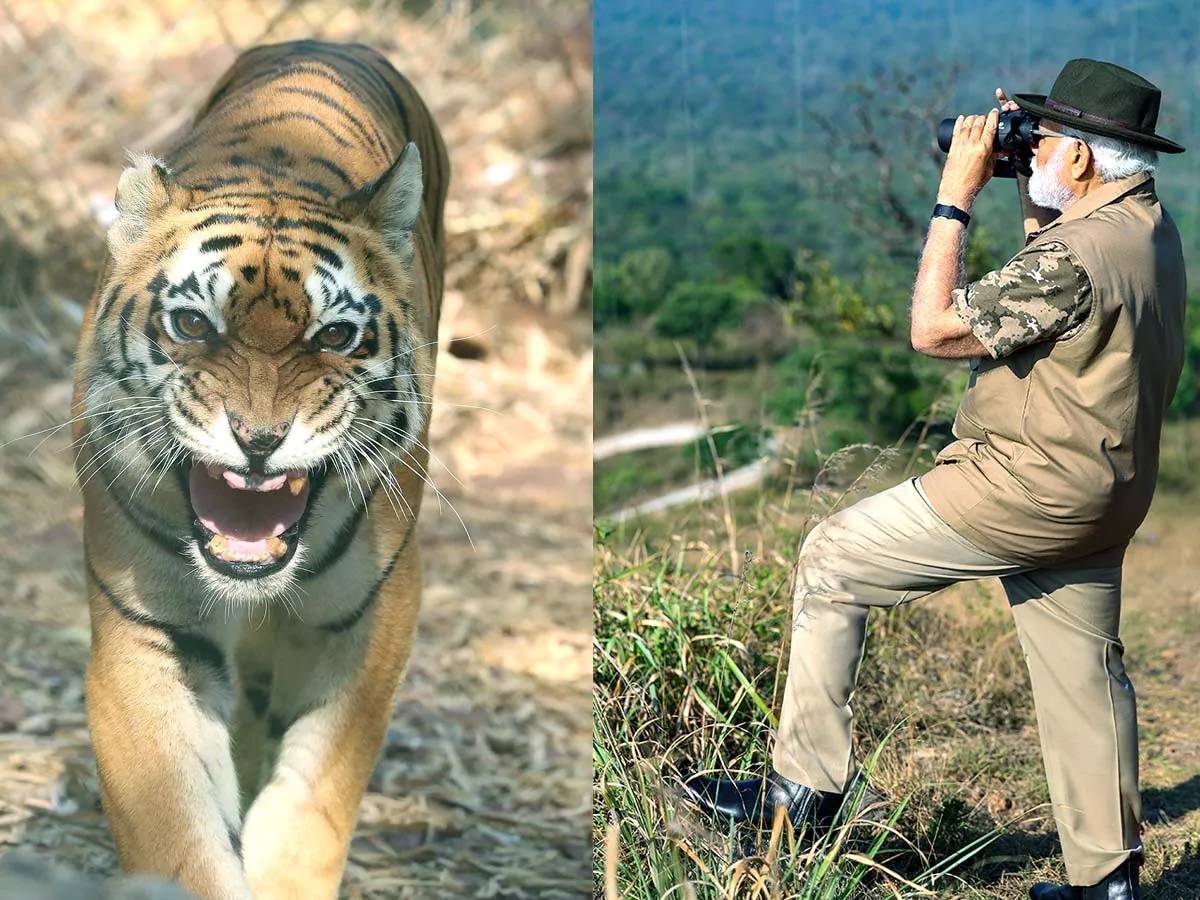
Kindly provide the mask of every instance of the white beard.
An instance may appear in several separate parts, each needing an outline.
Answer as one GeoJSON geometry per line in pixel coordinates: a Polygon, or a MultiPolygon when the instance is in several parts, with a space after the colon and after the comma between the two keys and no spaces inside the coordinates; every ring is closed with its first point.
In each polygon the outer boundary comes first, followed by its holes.
{"type": "Polygon", "coordinates": [[[1062,212],[1074,201],[1075,195],[1063,182],[1061,176],[1066,153],[1069,145],[1067,141],[1063,141],[1046,166],[1039,168],[1035,156],[1032,166],[1033,172],[1028,183],[1030,200],[1037,206],[1062,212]]]}

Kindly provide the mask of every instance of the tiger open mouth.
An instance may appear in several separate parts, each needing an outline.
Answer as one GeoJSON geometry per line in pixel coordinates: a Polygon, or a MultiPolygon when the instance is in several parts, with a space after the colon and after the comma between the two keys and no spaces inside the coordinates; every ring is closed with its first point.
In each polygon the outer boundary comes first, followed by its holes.
{"type": "Polygon", "coordinates": [[[224,467],[195,463],[188,478],[190,501],[195,517],[193,528],[201,552],[210,566],[223,574],[239,578],[259,578],[283,569],[295,553],[299,541],[301,521],[307,508],[310,491],[309,473],[301,470],[270,476],[246,475],[224,467]]]}

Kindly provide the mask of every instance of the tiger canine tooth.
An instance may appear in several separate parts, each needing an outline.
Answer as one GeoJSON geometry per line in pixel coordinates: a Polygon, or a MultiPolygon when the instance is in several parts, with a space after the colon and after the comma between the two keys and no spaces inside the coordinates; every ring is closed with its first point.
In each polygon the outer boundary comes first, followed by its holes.
{"type": "Polygon", "coordinates": [[[228,550],[228,539],[223,535],[218,534],[213,536],[209,542],[207,548],[211,554],[218,557],[222,557],[228,550]]]}
{"type": "Polygon", "coordinates": [[[307,477],[303,475],[299,476],[295,476],[287,478],[287,482],[290,492],[294,495],[298,495],[303,489],[307,479],[307,477]]]}
{"type": "Polygon", "coordinates": [[[276,535],[267,539],[267,548],[272,558],[277,559],[284,555],[287,549],[286,543],[276,535]]]}
{"type": "Polygon", "coordinates": [[[206,463],[204,466],[204,470],[209,477],[215,480],[222,480],[224,471],[221,467],[206,463]]]}

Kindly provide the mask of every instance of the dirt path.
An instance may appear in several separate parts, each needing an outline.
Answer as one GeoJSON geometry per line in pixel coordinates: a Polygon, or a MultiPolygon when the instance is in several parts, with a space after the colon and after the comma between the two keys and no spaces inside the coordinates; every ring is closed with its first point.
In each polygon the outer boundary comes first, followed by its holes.
{"type": "Polygon", "coordinates": [[[682,445],[701,437],[705,434],[704,424],[689,422],[673,423],[631,430],[596,438],[593,444],[593,460],[601,460],[625,453],[646,449],[682,445]]]}

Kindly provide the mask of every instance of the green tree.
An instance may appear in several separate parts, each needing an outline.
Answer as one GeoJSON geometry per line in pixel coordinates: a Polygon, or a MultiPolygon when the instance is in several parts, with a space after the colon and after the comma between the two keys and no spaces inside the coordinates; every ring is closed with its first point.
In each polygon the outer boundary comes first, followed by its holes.
{"type": "Polygon", "coordinates": [[[702,365],[707,351],[718,331],[736,325],[744,298],[744,288],[734,285],[682,282],[672,290],[659,310],[655,320],[655,330],[662,337],[695,340],[702,365]]]}
{"type": "Polygon", "coordinates": [[[650,246],[629,251],[622,256],[617,269],[618,285],[631,315],[635,318],[653,312],[659,308],[678,279],[675,262],[669,251],[657,246],[650,246]]]}
{"type": "Polygon", "coordinates": [[[791,295],[796,271],[796,261],[792,250],[784,244],[751,234],[740,234],[726,237],[718,241],[711,249],[710,256],[720,280],[733,278],[746,280],[765,296],[785,299],[791,295]]]}
{"type": "Polygon", "coordinates": [[[802,250],[797,259],[797,273],[789,315],[794,321],[804,322],[820,334],[892,334],[896,328],[897,316],[892,305],[887,302],[870,302],[853,281],[835,274],[829,260],[810,251],[802,250]]]}
{"type": "Polygon", "coordinates": [[[678,279],[677,270],[672,254],[662,247],[652,246],[628,251],[615,263],[597,261],[594,290],[595,326],[599,328],[618,323],[633,321],[655,312],[659,308],[678,279]]]}

